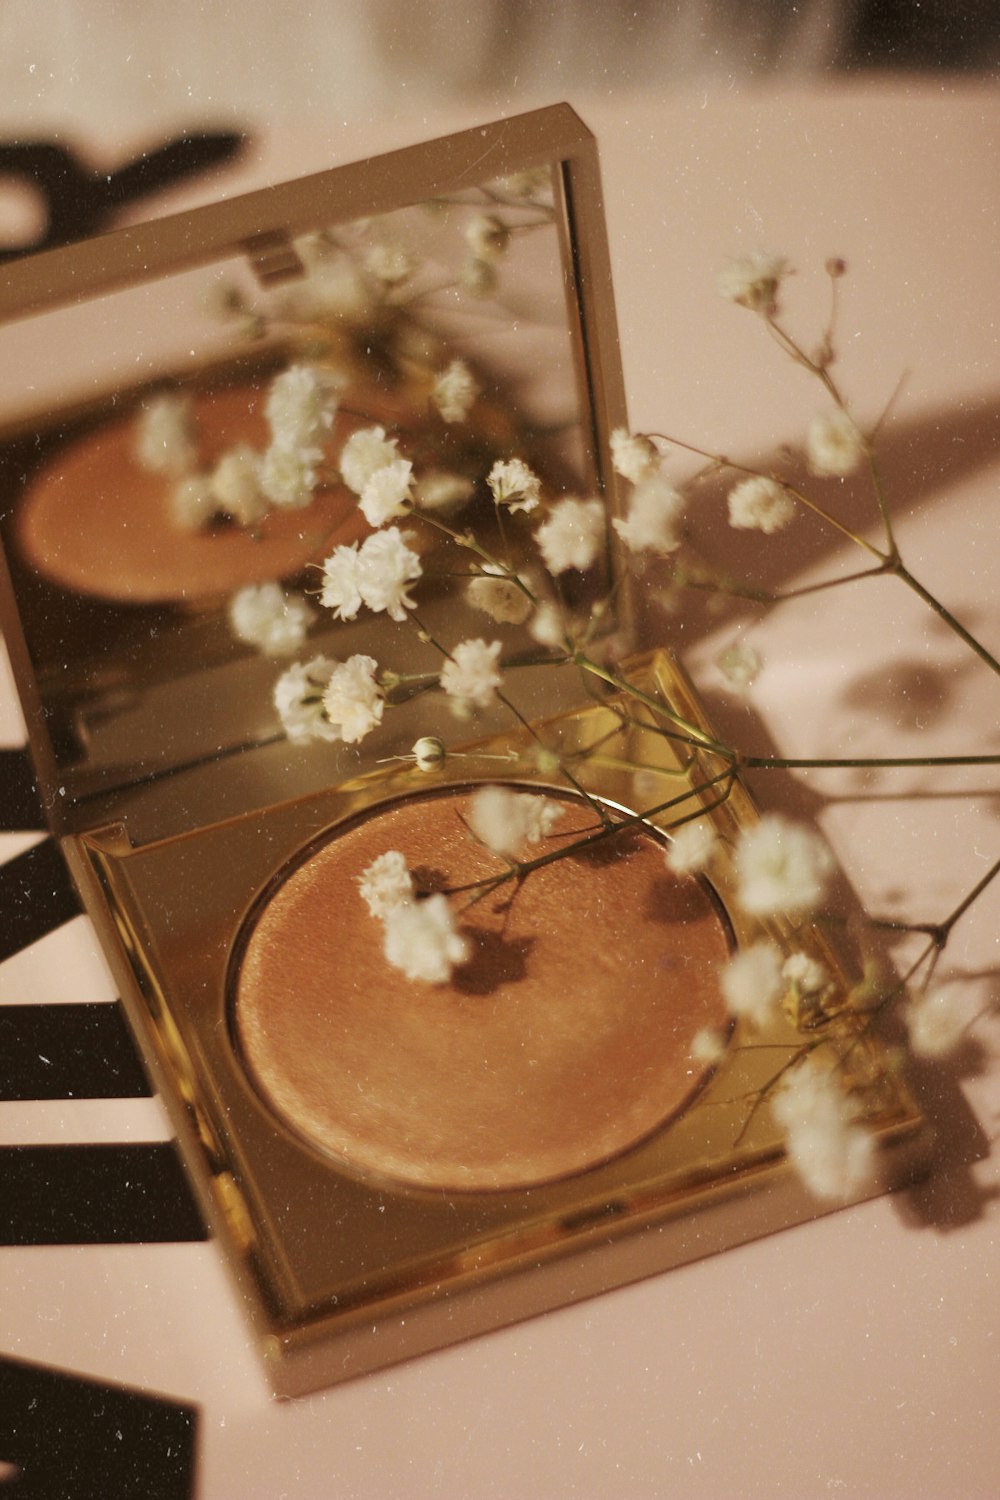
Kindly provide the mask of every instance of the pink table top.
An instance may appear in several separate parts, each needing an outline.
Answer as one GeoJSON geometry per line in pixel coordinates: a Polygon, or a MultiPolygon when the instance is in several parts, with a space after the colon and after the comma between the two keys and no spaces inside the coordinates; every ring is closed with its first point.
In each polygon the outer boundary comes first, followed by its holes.
{"type": "MultiPolygon", "coordinates": [[[[996,1410],[1000,1341],[995,1262],[1000,1176],[992,1144],[1000,1114],[1000,1024],[996,1015],[997,893],[989,894],[960,925],[946,966],[965,977],[975,1021],[969,1046],[927,1094],[941,1137],[937,1172],[928,1187],[840,1212],[726,1254],[298,1402],[273,1403],[213,1243],[0,1249],[0,1348],[16,1358],[156,1392],[199,1408],[197,1494],[208,1500],[288,1495],[503,1497],[719,1496],[984,1497],[1000,1491],[996,1410]]],[[[790,322],[807,329],[823,316],[825,256],[845,256],[840,375],[864,419],[874,418],[907,374],[886,435],[886,475],[902,547],[920,575],[996,644],[1000,636],[994,579],[1000,387],[1000,227],[995,166],[1000,158],[1000,104],[993,89],[931,85],[820,88],[664,104],[646,97],[572,101],[599,138],[631,423],[730,452],[760,455],[800,434],[817,405],[813,391],[768,348],[756,322],[718,299],[713,275],[726,255],[762,246],[786,254],[798,270],[786,297],[790,322]]],[[[756,625],[744,614],[692,630],[679,644],[713,697],[712,656],[737,631],[753,642],[766,662],[749,708],[719,703],[719,717],[741,726],[751,710],[782,753],[909,754],[998,750],[993,680],[967,667],[953,642],[880,581],[849,595],[821,593],[756,625]]],[[[874,781],[829,771],[757,786],[762,801],[812,810],[869,910],[921,920],[942,916],[998,854],[997,771],[906,771],[874,781]]],[[[476,122],[472,108],[437,117],[274,136],[239,171],[164,202],[166,208],[324,167],[476,122]]],[[[115,999],[86,919],[81,917],[0,965],[0,1004],[115,999]]],[[[162,1140],[169,1133],[157,1101],[0,1104],[0,1138],[9,1143],[162,1140]]],[[[818,580],[848,554],[799,533],[774,555],[784,584],[818,580]]],[[[0,744],[21,744],[21,724],[7,682],[0,687],[0,744]]],[[[0,857],[12,859],[33,836],[0,835],[0,857]]]]}

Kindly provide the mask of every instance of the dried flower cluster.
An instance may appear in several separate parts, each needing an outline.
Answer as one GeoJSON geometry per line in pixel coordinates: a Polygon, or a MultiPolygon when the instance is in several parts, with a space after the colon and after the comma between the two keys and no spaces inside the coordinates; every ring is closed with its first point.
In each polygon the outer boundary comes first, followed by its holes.
{"type": "MultiPolygon", "coordinates": [[[[693,1062],[710,1068],[775,1024],[800,1026],[803,1035],[764,1093],[804,1182],[821,1198],[845,1197],[862,1189],[875,1171],[875,1151],[855,1082],[828,1025],[839,988],[807,940],[798,948],[786,935],[821,911],[835,874],[831,851],[816,831],[774,813],[748,824],[734,841],[723,839],[704,808],[727,798],[745,757],[644,695],[616,668],[614,647],[593,645],[609,603],[604,565],[616,548],[616,570],[663,571],[683,586],[699,479],[682,486],[667,472],[672,439],[619,429],[610,435],[611,458],[626,501],[610,526],[604,498],[566,493],[552,483],[528,442],[510,436],[489,451],[469,440],[483,399],[484,365],[436,349],[425,373],[425,425],[368,420],[346,411],[345,380],[334,359],[299,360],[273,378],[264,406],[272,441],[262,453],[239,443],[203,471],[190,400],[168,395],[147,403],[136,430],[136,460],[168,480],[177,524],[196,529],[224,516],[229,524],[257,528],[272,508],[305,508],[318,490],[339,485],[354,497],[367,534],[330,550],[321,565],[315,607],[275,582],[244,588],[229,603],[235,638],[270,655],[295,655],[319,620],[363,623],[367,612],[413,631],[433,668],[405,676],[361,650],[341,660],[320,654],[289,666],[274,686],[274,706],[289,738],[355,745],[382,731],[387,716],[412,693],[438,693],[443,724],[500,709],[515,713],[508,631],[531,663],[583,672],[595,690],[615,693],[618,714],[641,713],[690,752],[690,791],[655,808],[637,808],[633,821],[674,808],[664,862],[672,880],[712,879],[722,869],[751,933],[719,972],[731,1029],[701,1031],[692,1048],[693,1062]],[[441,548],[456,596],[498,628],[440,641],[421,618],[423,592],[442,577],[441,548]],[[582,579],[590,583],[590,618],[566,604],[582,579]]],[[[791,272],[785,258],[757,251],[732,262],[718,278],[721,294],[765,322],[791,357],[821,383],[828,406],[804,433],[798,470],[763,471],[703,453],[713,474],[729,474],[725,516],[733,530],[775,537],[806,512],[852,536],[794,476],[840,479],[869,468],[877,488],[872,442],[845,404],[830,371],[836,357],[830,328],[815,356],[807,355],[777,322],[782,286],[791,272]]],[[[440,985],[473,956],[473,944],[448,893],[421,891],[401,852],[389,850],[358,876],[360,896],[382,928],[385,959],[409,981],[440,985]]],[[[353,332],[377,325],[388,346],[404,315],[406,289],[419,282],[420,266],[401,244],[377,243],[347,264],[320,240],[309,247],[310,286],[290,293],[283,312],[315,326],[324,317],[353,332]]],[[[498,863],[496,882],[525,879],[564,815],[562,802],[492,783],[479,789],[470,806],[468,832],[498,863]]],[[[493,296],[516,228],[504,214],[505,194],[546,212],[545,182],[527,179],[498,186],[493,202],[466,216],[460,286],[477,297],[493,296]]],[[[923,985],[906,1004],[912,1051],[938,1057],[961,1041],[967,1021],[949,986],[923,985]]],[[[749,693],[764,663],[741,633],[716,659],[722,680],[734,693],[749,693]]],[[[451,754],[443,731],[419,738],[406,758],[421,773],[434,775],[451,754]]],[[[533,765],[577,789],[576,767],[539,739],[533,765]]],[[[908,578],[889,531],[883,553],[881,571],[908,578]]],[[[595,824],[611,834],[621,819],[594,804],[595,824]]],[[[777,757],[756,757],[758,768],[785,764],[777,757]]],[[[575,840],[564,835],[557,847],[571,854],[575,840]]],[[[839,280],[843,263],[830,261],[829,275],[839,280]]],[[[421,341],[400,338],[408,352],[421,341]]]]}

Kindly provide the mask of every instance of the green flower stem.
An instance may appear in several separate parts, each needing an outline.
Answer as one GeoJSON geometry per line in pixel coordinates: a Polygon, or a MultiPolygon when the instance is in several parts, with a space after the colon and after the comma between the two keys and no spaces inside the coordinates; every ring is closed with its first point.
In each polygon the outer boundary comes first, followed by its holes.
{"type": "Polygon", "coordinates": [[[744,585],[722,576],[712,577],[698,577],[685,573],[683,568],[677,568],[668,580],[673,586],[723,595],[766,606],[772,606],[843,586],[863,579],[883,576],[892,569],[889,561],[883,561],[875,566],[857,570],[848,574],[781,592],[772,592],[744,585]]]}
{"type": "Polygon", "coordinates": [[[597,764],[608,769],[634,773],[641,771],[649,771],[667,778],[678,778],[686,775],[695,761],[693,755],[675,769],[651,765],[619,757],[607,755],[599,751],[590,752],[582,751],[576,753],[571,757],[576,761],[584,761],[588,764],[597,764]]]}
{"type": "MultiPolygon", "coordinates": [[[[608,822],[608,813],[601,803],[590,794],[568,767],[560,761],[559,772],[589,805],[602,822],[608,822]]],[[[542,749],[548,749],[537,730],[531,722],[504,693],[497,691],[497,698],[509,711],[542,749]]],[[[417,628],[422,638],[448,660],[452,660],[451,652],[433,637],[413,611],[408,617],[417,628]]]]}
{"type": "Polygon", "coordinates": [[[877,920],[872,923],[883,930],[903,932],[918,932],[926,934],[931,940],[929,947],[915,962],[909,973],[913,973],[933,950],[941,951],[946,944],[955,925],[1000,873],[1000,859],[998,859],[966,895],[941,922],[916,924],[885,920],[877,920]]]}
{"type": "Polygon", "coordinates": [[[975,901],[1000,873],[1000,860],[999,858],[980,880],[944,920],[937,929],[943,934],[943,941],[947,941],[950,931],[975,901]]]}
{"type": "MultiPolygon", "coordinates": [[[[705,745],[703,740],[694,738],[675,729],[671,729],[659,724],[652,724],[627,712],[620,705],[608,704],[608,708],[615,713],[621,725],[626,725],[657,736],[673,743],[688,747],[693,751],[704,750],[708,753],[724,754],[735,761],[735,752],[725,751],[710,752],[705,745]]],[[[693,755],[688,760],[689,765],[693,759],[693,755]]],[[[593,701],[601,703],[596,697],[593,701]]]]}
{"type": "MultiPolygon", "coordinates": [[[[850,415],[846,401],[826,366],[819,364],[808,356],[794,338],[790,335],[772,318],[767,318],[768,326],[777,337],[786,353],[820,380],[837,407],[846,414],[850,415]]],[[[867,463],[878,508],[885,534],[888,558],[894,563],[899,560],[899,552],[894,533],[875,452],[869,439],[865,444],[867,463]]],[[[831,312],[831,322],[825,337],[826,344],[830,348],[832,339],[832,325],[835,309],[835,300],[831,312]]],[[[836,278],[833,283],[835,298],[836,278]]]]}
{"type": "MultiPolygon", "coordinates": [[[[582,784],[564,761],[559,758],[559,772],[570,784],[573,788],[587,803],[605,826],[610,824],[610,816],[607,810],[582,784]]],[[[505,694],[497,690],[497,698],[512,714],[543,751],[548,748],[532,723],[505,694]]]]}
{"type": "Polygon", "coordinates": [[[724,782],[728,783],[721,793],[709,805],[699,804],[698,811],[679,821],[686,822],[713,809],[727,800],[735,781],[735,770],[728,768],[680,794],[640,812],[625,815],[615,820],[602,821],[602,826],[591,833],[530,860],[512,864],[509,870],[461,886],[446,888],[442,894],[457,895],[472,891],[489,891],[512,880],[521,881],[536,870],[595,846],[622,832],[646,823],[652,818],[679,806],[724,782]]]}
{"type": "Polygon", "coordinates": [[[734,758],[734,752],[709,735],[705,731],[670,708],[667,704],[638,688],[617,674],[603,667],[581,651],[577,651],[572,659],[580,669],[590,673],[643,704],[659,716],[676,725],[690,735],[692,743],[730,758],[734,758]]]}
{"type": "Polygon", "coordinates": [[[770,602],[779,603],[806,597],[810,595],[869,578],[884,576],[889,569],[885,562],[874,567],[862,569],[837,577],[770,596],[770,602]]]}
{"type": "Polygon", "coordinates": [[[884,488],[876,454],[870,442],[866,442],[867,463],[877,503],[884,528],[889,555],[895,565],[900,565],[900,555],[893,529],[884,488]]]}
{"type": "MultiPolygon", "coordinates": [[[[574,763],[599,764],[609,769],[628,772],[651,771],[668,778],[676,778],[686,775],[695,761],[693,753],[677,768],[668,768],[633,759],[604,753],[602,747],[616,740],[621,732],[621,723],[632,723],[648,730],[648,725],[621,715],[621,722],[588,745],[568,754],[565,759],[574,763]]],[[[667,734],[670,732],[658,730],[657,733],[667,734]]],[[[669,736],[681,740],[682,736],[669,736]]]]}
{"type": "Polygon", "coordinates": [[[647,435],[707,459],[719,468],[725,468],[756,478],[767,478],[780,485],[806,508],[849,540],[870,553],[884,563],[889,560],[887,555],[861,535],[853,531],[816,502],[778,475],[732,460],[725,456],[714,454],[695,445],[660,432],[652,432],[647,435]]]}
{"type": "MultiPolygon", "coordinates": [[[[575,853],[600,843],[609,837],[638,826],[695,798],[723,782],[728,782],[724,795],[711,805],[718,805],[718,801],[725,801],[735,781],[735,771],[730,767],[680,794],[641,811],[624,815],[609,825],[571,844],[519,864],[516,868],[517,876],[522,877],[569,854],[575,853]]],[[[696,816],[708,810],[700,804],[696,816]]]]}
{"type": "MultiPolygon", "coordinates": [[[[460,531],[438,518],[415,507],[410,513],[413,519],[421,521],[434,528],[447,536],[458,545],[472,552],[485,563],[500,570],[499,576],[515,584],[531,603],[537,607],[538,600],[535,594],[508,562],[497,557],[477,541],[470,531],[460,531]]],[[[501,536],[506,546],[502,522],[498,512],[498,522],[500,524],[501,536]]]]}
{"type": "Polygon", "coordinates": [[[750,1107],[742,1124],[734,1140],[734,1147],[739,1147],[745,1138],[758,1112],[788,1071],[800,1062],[802,1058],[822,1044],[822,1038],[802,1043],[796,1050],[782,1065],[756,1092],[746,1094],[735,1100],[720,1102],[743,1102],[750,1099],[750,1107]]]}
{"type": "Polygon", "coordinates": [[[932,609],[947,626],[995,673],[1000,674],[1000,663],[956,618],[945,606],[910,573],[898,557],[891,568],[892,573],[898,577],[932,609]]]}
{"type": "Polygon", "coordinates": [[[929,965],[920,987],[926,992],[955,925],[1000,873],[999,858],[941,923],[914,924],[882,919],[872,919],[872,926],[882,930],[904,933],[923,933],[929,938],[926,946],[892,987],[867,1010],[865,1024],[844,1056],[845,1063],[854,1047],[872,1030],[876,1020],[895,999],[905,991],[914,977],[924,965],[929,965]]]}

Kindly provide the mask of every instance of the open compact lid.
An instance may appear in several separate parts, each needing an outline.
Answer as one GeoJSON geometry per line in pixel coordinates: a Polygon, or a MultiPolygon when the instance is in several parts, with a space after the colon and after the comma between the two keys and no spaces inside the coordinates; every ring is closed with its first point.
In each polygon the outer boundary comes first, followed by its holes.
{"type": "MultiPolygon", "coordinates": [[[[467,604],[468,554],[458,561],[446,529],[502,525],[488,479],[495,465],[520,460],[540,480],[543,497],[609,495],[608,432],[625,417],[596,152],[592,136],[564,104],[25,259],[6,268],[0,295],[0,517],[8,576],[3,622],[28,719],[43,794],[57,832],[124,818],[137,838],[182,830],[354,776],[411,744],[424,725],[416,700],[364,744],[289,746],[273,703],[275,680],[290,661],[366,654],[381,662],[380,637],[393,631],[392,668],[414,680],[431,675],[418,634],[382,614],[321,607],[322,563],[335,549],[360,543],[372,530],[359,507],[367,443],[391,443],[409,471],[427,592],[422,627],[467,612],[465,635],[500,635],[506,659],[537,652],[524,621],[496,626],[467,604]]],[[[559,602],[578,611],[609,592],[607,560],[568,580],[559,602]]],[[[509,555],[527,555],[531,520],[518,506],[504,508],[509,555]]]]}

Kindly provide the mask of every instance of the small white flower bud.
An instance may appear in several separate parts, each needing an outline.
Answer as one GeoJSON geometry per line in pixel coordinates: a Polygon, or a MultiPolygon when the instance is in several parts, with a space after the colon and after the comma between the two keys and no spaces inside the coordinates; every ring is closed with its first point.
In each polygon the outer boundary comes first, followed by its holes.
{"type": "Polygon", "coordinates": [[[423,772],[430,772],[444,763],[447,755],[446,748],[441,739],[433,736],[424,736],[417,740],[411,749],[417,768],[423,772]]]}

